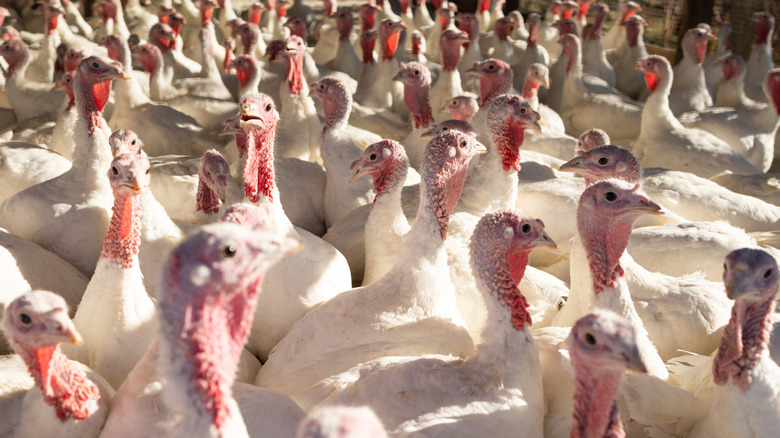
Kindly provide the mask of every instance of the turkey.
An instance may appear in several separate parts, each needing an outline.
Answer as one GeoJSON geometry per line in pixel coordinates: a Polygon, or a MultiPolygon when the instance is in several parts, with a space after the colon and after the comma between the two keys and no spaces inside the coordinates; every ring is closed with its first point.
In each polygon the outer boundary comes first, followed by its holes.
{"type": "Polygon", "coordinates": [[[164,287],[159,300],[159,333],[155,342],[118,391],[103,432],[104,436],[219,436],[243,437],[264,434],[279,436],[292,436],[304,413],[286,397],[249,385],[233,383],[236,367],[251,325],[263,275],[277,261],[286,254],[299,248],[300,243],[286,232],[269,224],[253,228],[232,223],[218,223],[204,226],[185,240],[173,252],[165,267],[164,287]],[[202,355],[201,351],[219,351],[219,354],[202,355]]]}
{"type": "Polygon", "coordinates": [[[662,167],[689,172],[705,178],[713,176],[726,170],[745,175],[761,173],[756,167],[718,138],[704,131],[685,128],[674,116],[669,107],[669,97],[672,79],[672,70],[669,63],[665,58],[655,55],[638,60],[636,68],[641,68],[645,75],[650,94],[642,112],[640,135],[631,150],[645,167],[662,167]]]}
{"type": "Polygon", "coordinates": [[[286,393],[302,404],[308,405],[311,398],[304,393],[307,388],[328,377],[348,370],[357,363],[390,355],[410,355],[422,353],[451,354],[465,358],[473,352],[473,343],[455,307],[454,288],[449,279],[444,241],[447,234],[449,216],[462,189],[469,160],[485,148],[469,135],[457,132],[446,132],[431,140],[424,156],[419,210],[414,225],[405,239],[397,262],[385,276],[368,286],[343,292],[310,312],[296,323],[287,335],[274,349],[258,375],[256,384],[286,393]],[[311,369],[312,361],[322,365],[311,369]]]}
{"type": "Polygon", "coordinates": [[[85,344],[64,350],[70,358],[84,363],[104,377],[114,388],[118,388],[147,349],[157,330],[154,317],[155,307],[145,288],[138,258],[138,248],[141,242],[141,198],[148,189],[149,179],[149,161],[140,155],[130,153],[117,156],[112,162],[108,175],[114,195],[113,213],[99,261],[74,317],[74,324],[84,336],[85,344]]]}
{"type": "Polygon", "coordinates": [[[722,108],[714,108],[694,113],[688,113],[681,116],[680,120],[686,127],[699,129],[709,132],[727,143],[733,149],[745,157],[750,163],[763,172],[767,172],[773,163],[775,155],[775,140],[780,122],[780,69],[776,69],[767,73],[766,77],[763,81],[764,92],[769,103],[765,108],[742,108],[738,109],[722,108]]]}
{"type": "Polygon", "coordinates": [[[300,424],[295,438],[387,438],[387,433],[374,412],[367,406],[359,407],[333,406],[320,408],[313,411],[300,424]]]}
{"type": "Polygon", "coordinates": [[[611,61],[616,77],[615,87],[620,91],[624,93],[632,99],[638,99],[645,89],[644,78],[643,73],[635,68],[638,59],[649,57],[643,38],[644,30],[646,23],[640,16],[632,16],[626,20],[621,26],[625,27],[626,45],[621,46],[622,48],[616,52],[614,57],[611,61]]]}
{"type": "Polygon", "coordinates": [[[714,106],[722,106],[717,104],[717,91],[724,78],[724,73],[721,69],[717,68],[718,60],[725,56],[732,55],[730,37],[733,30],[733,25],[729,22],[722,22],[717,38],[717,44],[714,52],[710,53],[703,61],[702,66],[705,73],[705,78],[706,84],[711,93],[714,100],[714,106]]]}
{"type": "Polygon", "coordinates": [[[613,24],[603,37],[603,42],[605,50],[618,49],[623,45],[626,40],[625,36],[626,30],[622,27],[628,19],[643,9],[637,2],[632,1],[628,1],[623,4],[619,13],[619,21],[613,24]]]}
{"type": "Polygon", "coordinates": [[[447,29],[441,35],[440,43],[442,59],[442,71],[440,72],[436,81],[430,89],[430,104],[434,112],[434,119],[438,122],[445,120],[438,114],[438,110],[442,108],[447,100],[463,94],[460,74],[457,68],[461,57],[461,46],[470,42],[466,33],[455,29],[447,29]]]}
{"type": "MultiPolygon", "coordinates": [[[[355,101],[362,105],[374,108],[393,108],[393,112],[397,114],[405,114],[403,107],[403,92],[401,84],[391,81],[397,73],[399,68],[399,61],[394,57],[398,47],[399,35],[402,30],[406,29],[406,25],[401,21],[394,21],[387,19],[380,23],[378,36],[380,44],[380,59],[376,67],[376,76],[372,78],[366,78],[369,82],[362,87],[360,81],[358,86],[359,90],[354,97],[355,101]]],[[[364,46],[364,62],[366,57],[364,46]]],[[[360,78],[363,79],[363,73],[360,78]]]]}
{"type": "Polygon", "coordinates": [[[525,80],[526,74],[531,65],[538,63],[547,66],[550,64],[550,58],[546,49],[542,46],[538,45],[538,29],[541,19],[540,15],[536,13],[531,13],[528,18],[527,23],[529,35],[527,42],[527,47],[524,56],[519,59],[517,63],[513,67],[514,87],[518,90],[523,89],[523,81],[525,80]]]}
{"type": "Polygon", "coordinates": [[[36,243],[60,256],[87,275],[93,274],[102,246],[102,238],[108,228],[112,198],[110,188],[104,174],[111,158],[108,140],[110,133],[101,113],[109,97],[111,80],[117,78],[127,78],[119,63],[100,57],[92,56],[82,61],[77,71],[74,87],[76,106],[79,112],[74,133],[73,165],[68,171],[57,177],[21,191],[0,204],[0,225],[11,232],[36,243]]]}
{"type": "Polygon", "coordinates": [[[745,90],[748,97],[758,101],[764,101],[765,97],[762,88],[762,82],[767,72],[774,68],[772,57],[772,37],[775,25],[775,19],[773,15],[767,12],[756,12],[753,16],[756,37],[751,47],[751,51],[747,63],[745,82],[745,90]]]}
{"type": "Polygon", "coordinates": [[[688,111],[701,111],[713,104],[712,97],[707,88],[702,65],[706,52],[707,44],[713,37],[709,29],[697,27],[688,30],[682,40],[683,58],[673,69],[673,78],[669,96],[669,106],[673,115],[678,116],[688,111]]]}
{"type": "Polygon", "coordinates": [[[530,330],[531,319],[527,309],[528,303],[516,286],[523,276],[531,250],[536,246],[555,246],[544,230],[542,222],[513,210],[502,210],[484,215],[475,228],[470,247],[473,272],[488,309],[488,317],[483,336],[485,340],[466,361],[446,356],[394,357],[374,360],[360,365],[338,376],[327,379],[323,384],[332,387],[332,394],[322,404],[367,405],[374,408],[392,436],[409,433],[430,436],[470,437],[486,433],[491,436],[515,436],[520,429],[528,437],[542,437],[543,406],[540,363],[530,330]],[[497,416],[498,411],[508,415],[497,416]]]}
{"type": "Polygon", "coordinates": [[[582,51],[583,73],[599,78],[606,82],[610,87],[616,87],[616,79],[613,67],[607,60],[602,41],[602,28],[604,21],[609,13],[609,6],[602,2],[597,4],[590,10],[594,11],[594,22],[583,27],[582,30],[582,51]]]}
{"type": "Polygon", "coordinates": [[[0,363],[0,389],[0,435],[7,437],[80,437],[97,438],[108,414],[108,406],[115,391],[101,376],[78,363],[70,360],[59,349],[60,342],[79,344],[84,341],[68,316],[68,307],[63,298],[49,291],[34,290],[24,294],[9,304],[0,323],[3,331],[19,356],[4,356],[0,363]]]}
{"type": "Polygon", "coordinates": [[[729,107],[737,109],[746,108],[762,108],[763,105],[746,96],[744,82],[746,65],[744,59],[738,55],[730,54],[716,60],[713,64],[713,68],[722,70],[723,79],[718,87],[713,90],[715,93],[715,101],[714,105],[717,107],[729,107]]]}

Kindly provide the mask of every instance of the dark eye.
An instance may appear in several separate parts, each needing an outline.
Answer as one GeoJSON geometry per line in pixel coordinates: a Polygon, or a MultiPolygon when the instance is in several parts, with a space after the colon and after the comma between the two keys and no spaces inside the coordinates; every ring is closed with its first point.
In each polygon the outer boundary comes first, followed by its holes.
{"type": "Polygon", "coordinates": [[[369,156],[369,158],[372,162],[373,161],[377,159],[377,154],[373,153],[369,156]]]}
{"type": "Polygon", "coordinates": [[[118,173],[119,173],[117,168],[115,167],[117,166],[112,166],[111,172],[112,170],[113,175],[118,175],[118,173]]]}
{"type": "Polygon", "coordinates": [[[136,140],[134,138],[131,142],[131,145],[135,145],[136,144],[136,140]]]}
{"type": "Polygon", "coordinates": [[[463,140],[462,142],[461,140],[460,146],[465,148],[467,145],[467,141],[463,140]]]}
{"type": "Polygon", "coordinates": [[[527,234],[528,233],[531,231],[531,225],[527,223],[525,225],[524,223],[521,229],[522,232],[527,234]]]}
{"type": "Polygon", "coordinates": [[[19,315],[19,320],[22,324],[27,325],[28,325],[32,322],[32,318],[27,314],[23,313],[19,315]]]}
{"type": "Polygon", "coordinates": [[[231,258],[235,256],[236,250],[235,246],[231,245],[228,245],[222,249],[221,254],[223,258],[231,258]]]}
{"type": "Polygon", "coordinates": [[[607,164],[608,164],[609,161],[607,157],[600,157],[597,162],[598,162],[598,164],[603,166],[607,164]]]}
{"type": "Polygon", "coordinates": [[[93,62],[92,67],[96,69],[100,68],[100,64],[97,62],[93,62]]]}
{"type": "Polygon", "coordinates": [[[207,176],[211,176],[211,172],[209,171],[205,172],[207,173],[207,176]]]}
{"type": "Polygon", "coordinates": [[[772,275],[772,269],[768,269],[764,274],[764,278],[767,279],[771,277],[772,275]]]}
{"type": "Polygon", "coordinates": [[[324,88],[324,84],[320,84],[319,87],[321,90],[324,90],[325,86],[324,88]]]}
{"type": "Polygon", "coordinates": [[[584,339],[585,337],[585,342],[589,345],[596,345],[597,341],[595,337],[590,333],[586,333],[584,339]]]}
{"type": "Polygon", "coordinates": [[[145,173],[148,175],[150,172],[150,168],[147,168],[145,173]]]}
{"type": "Polygon", "coordinates": [[[526,108],[521,108],[520,110],[520,114],[526,114],[527,112],[526,108]]]}
{"type": "Polygon", "coordinates": [[[415,76],[419,76],[420,75],[420,71],[419,70],[415,70],[414,73],[415,76]]]}
{"type": "Polygon", "coordinates": [[[443,127],[441,128],[442,132],[445,132],[449,130],[449,128],[445,127],[443,127]]]}
{"type": "Polygon", "coordinates": [[[605,193],[605,198],[608,202],[612,202],[616,200],[617,198],[617,194],[614,192],[610,192],[612,191],[605,193]]]}
{"type": "Polygon", "coordinates": [[[269,102],[269,104],[267,104],[265,110],[266,112],[270,112],[272,110],[272,106],[269,102]]]}
{"type": "Polygon", "coordinates": [[[458,105],[458,101],[457,100],[453,100],[452,102],[452,106],[456,106],[458,105]]]}
{"type": "Polygon", "coordinates": [[[495,69],[495,65],[493,64],[489,64],[488,67],[489,70],[493,70],[495,69]]]}

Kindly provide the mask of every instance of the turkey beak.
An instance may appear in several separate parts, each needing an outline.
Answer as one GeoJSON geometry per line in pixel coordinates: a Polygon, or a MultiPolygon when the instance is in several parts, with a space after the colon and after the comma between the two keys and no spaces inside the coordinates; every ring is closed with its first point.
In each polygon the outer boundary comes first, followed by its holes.
{"type": "Polygon", "coordinates": [[[559,168],[559,170],[565,172],[579,172],[582,168],[582,163],[579,157],[575,157],[575,158],[563,164],[559,168]]]}
{"type": "Polygon", "coordinates": [[[538,113],[536,119],[528,120],[526,124],[525,125],[526,129],[529,129],[538,133],[542,133],[542,128],[539,122],[538,117],[538,113]]]}
{"type": "Polygon", "coordinates": [[[131,171],[128,175],[126,180],[120,183],[120,185],[127,187],[135,193],[137,194],[142,191],[142,187],[137,175],[131,171]]]}
{"type": "Polygon", "coordinates": [[[117,62],[116,63],[112,65],[113,71],[116,75],[118,77],[122,79],[127,80],[131,79],[131,77],[127,75],[121,66],[122,65],[117,62]]]}
{"type": "Polygon", "coordinates": [[[643,61],[645,61],[645,60],[641,58],[639,59],[638,59],[634,67],[634,70],[645,71],[645,67],[643,61]]]}
{"type": "Polygon", "coordinates": [[[47,333],[53,342],[64,342],[79,345],[83,343],[83,338],[77,330],[73,322],[69,317],[66,311],[63,309],[62,311],[58,311],[47,324],[47,333]]]}
{"type": "Polygon", "coordinates": [[[486,146],[478,141],[475,141],[475,148],[474,155],[486,154],[487,150],[486,146]]]}
{"type": "Polygon", "coordinates": [[[544,229],[540,228],[537,238],[533,240],[534,247],[544,247],[556,249],[557,247],[556,243],[551,239],[544,229]]]}
{"type": "Polygon", "coordinates": [[[636,372],[645,374],[648,372],[646,367],[641,358],[636,342],[633,339],[625,346],[624,351],[620,352],[621,360],[625,365],[627,369],[636,372]]]}
{"type": "Polygon", "coordinates": [[[435,137],[439,131],[438,132],[438,128],[435,124],[433,127],[426,131],[421,134],[420,133],[420,138],[424,138],[426,139],[435,137]]]}
{"type": "MultiPolygon", "coordinates": [[[[755,291],[756,289],[753,283],[753,279],[748,275],[734,275],[733,273],[730,275],[724,275],[725,279],[725,285],[726,293],[729,299],[736,300],[742,296],[755,291]]],[[[738,266],[732,269],[739,269],[738,266]]]]}
{"type": "Polygon", "coordinates": [[[636,205],[628,208],[629,211],[633,211],[640,214],[659,215],[663,215],[664,213],[659,205],[647,199],[643,199],[639,201],[639,205],[636,205]]]}
{"type": "Polygon", "coordinates": [[[466,74],[469,74],[480,75],[480,73],[478,69],[478,63],[476,62],[475,61],[474,65],[465,71],[466,74]]]}
{"type": "Polygon", "coordinates": [[[725,57],[721,57],[721,58],[716,59],[714,63],[713,63],[711,67],[714,68],[718,68],[722,66],[725,61],[725,57]]]}
{"type": "Polygon", "coordinates": [[[285,237],[282,246],[286,255],[291,255],[299,252],[305,248],[301,240],[300,234],[296,231],[294,229],[290,229],[289,233],[285,237]]]}
{"type": "Polygon", "coordinates": [[[402,67],[402,69],[398,71],[398,72],[392,79],[392,81],[401,81],[401,73],[405,71],[402,67]]]}
{"type": "Polygon", "coordinates": [[[354,173],[352,177],[349,181],[351,183],[355,181],[364,176],[369,175],[369,172],[364,170],[364,169],[361,165],[361,160],[359,159],[351,163],[350,169],[354,169],[354,173]]]}

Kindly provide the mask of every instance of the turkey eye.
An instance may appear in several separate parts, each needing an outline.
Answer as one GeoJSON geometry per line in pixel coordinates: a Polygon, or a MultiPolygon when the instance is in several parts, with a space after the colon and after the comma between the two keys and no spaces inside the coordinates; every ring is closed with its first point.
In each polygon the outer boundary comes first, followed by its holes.
{"type": "Polygon", "coordinates": [[[150,168],[147,168],[145,173],[148,175],[150,172],[150,168]]]}
{"type": "Polygon", "coordinates": [[[442,132],[445,132],[449,130],[447,127],[442,127],[442,132]]]}
{"type": "Polygon", "coordinates": [[[617,198],[617,194],[614,192],[610,192],[612,191],[605,193],[605,198],[608,202],[612,202],[616,200],[617,198]]]}
{"type": "Polygon", "coordinates": [[[492,64],[490,64],[488,67],[489,70],[492,70],[496,67],[492,64]]]}
{"type": "Polygon", "coordinates": [[[268,112],[272,110],[272,106],[271,104],[267,104],[266,108],[265,109],[266,112],[268,112]]]}
{"type": "Polygon", "coordinates": [[[325,90],[323,89],[325,88],[323,84],[320,84],[319,87],[321,90],[325,90]]]}
{"type": "Polygon", "coordinates": [[[228,245],[222,249],[221,254],[223,258],[231,258],[235,256],[236,250],[235,246],[231,245],[228,245]]]}
{"type": "Polygon", "coordinates": [[[420,75],[420,71],[419,70],[415,70],[414,73],[415,76],[419,76],[420,75]]]}
{"type": "Polygon", "coordinates": [[[768,269],[764,274],[763,278],[764,277],[766,279],[770,278],[772,274],[772,270],[770,269],[768,269]]]}
{"type": "Polygon", "coordinates": [[[205,172],[207,173],[207,176],[211,176],[211,172],[209,171],[205,172]]]}
{"type": "Polygon", "coordinates": [[[467,143],[464,139],[460,144],[461,147],[466,147],[467,145],[467,143]]]}
{"type": "Polygon", "coordinates": [[[25,325],[29,325],[32,321],[31,317],[27,314],[25,313],[23,313],[19,315],[19,319],[21,323],[25,325]]]}
{"type": "Polygon", "coordinates": [[[728,271],[727,265],[725,262],[723,266],[724,272],[727,271],[728,271]]]}
{"type": "Polygon", "coordinates": [[[117,166],[112,166],[111,172],[112,170],[113,175],[118,175],[118,173],[119,173],[117,168],[115,167],[117,166]]]}
{"type": "Polygon", "coordinates": [[[526,114],[527,110],[525,108],[521,108],[520,110],[520,114],[526,114]]]}
{"type": "Polygon", "coordinates": [[[598,164],[603,166],[607,164],[608,164],[609,161],[608,158],[604,157],[600,157],[598,160],[598,164]]]}
{"type": "Polygon", "coordinates": [[[526,223],[525,225],[524,223],[521,229],[522,232],[527,234],[528,233],[531,231],[531,225],[526,223]]]}
{"type": "Polygon", "coordinates": [[[97,62],[93,62],[92,67],[96,69],[98,69],[100,66],[101,65],[97,62]]]}
{"type": "Polygon", "coordinates": [[[135,139],[131,141],[131,145],[135,145],[136,144],[136,140],[135,139]]]}
{"type": "Polygon", "coordinates": [[[597,342],[595,337],[590,333],[586,333],[585,336],[585,342],[589,345],[596,345],[597,342]]]}
{"type": "Polygon", "coordinates": [[[369,156],[369,158],[372,162],[373,161],[377,159],[377,154],[373,153],[369,156]]]}

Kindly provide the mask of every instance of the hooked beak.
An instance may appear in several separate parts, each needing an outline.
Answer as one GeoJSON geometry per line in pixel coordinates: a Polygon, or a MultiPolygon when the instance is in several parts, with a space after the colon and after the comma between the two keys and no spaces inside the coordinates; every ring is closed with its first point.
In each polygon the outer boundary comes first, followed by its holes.
{"type": "Polygon", "coordinates": [[[542,133],[542,128],[539,122],[540,121],[535,119],[533,120],[528,120],[524,125],[526,129],[529,129],[538,133],[542,133]]]}
{"type": "Polygon", "coordinates": [[[61,317],[58,316],[52,320],[47,330],[47,334],[54,340],[58,342],[64,342],[79,345],[83,344],[83,338],[77,330],[72,320],[68,317],[67,313],[63,311],[61,317]]]}
{"type": "Polygon", "coordinates": [[[582,162],[579,157],[575,157],[575,158],[563,164],[559,168],[559,170],[565,172],[577,172],[583,169],[582,162]]]}
{"type": "Polygon", "coordinates": [[[636,212],[636,213],[640,214],[659,215],[663,215],[664,213],[659,205],[649,200],[642,200],[640,205],[632,206],[627,208],[626,211],[636,212]]]}
{"type": "Polygon", "coordinates": [[[363,177],[370,174],[371,173],[367,171],[361,166],[360,165],[360,160],[355,160],[350,167],[355,169],[355,171],[353,175],[349,181],[351,183],[363,177]]]}
{"type": "MultiPolygon", "coordinates": [[[[426,138],[424,139],[432,138],[436,135],[438,131],[438,127],[434,124],[430,129],[420,134],[420,138],[426,138]]],[[[442,111],[439,112],[443,112],[443,109],[442,111]]]]}
{"type": "Polygon", "coordinates": [[[629,357],[624,357],[626,366],[627,369],[636,372],[645,374],[648,372],[646,367],[641,358],[638,348],[635,345],[634,348],[626,354],[629,357]]]}
{"type": "Polygon", "coordinates": [[[478,141],[475,141],[475,150],[474,155],[484,154],[488,151],[487,150],[486,146],[478,141]]]}
{"type": "Polygon", "coordinates": [[[535,247],[557,248],[556,244],[549,236],[544,229],[540,229],[538,237],[533,241],[535,247]]]}

